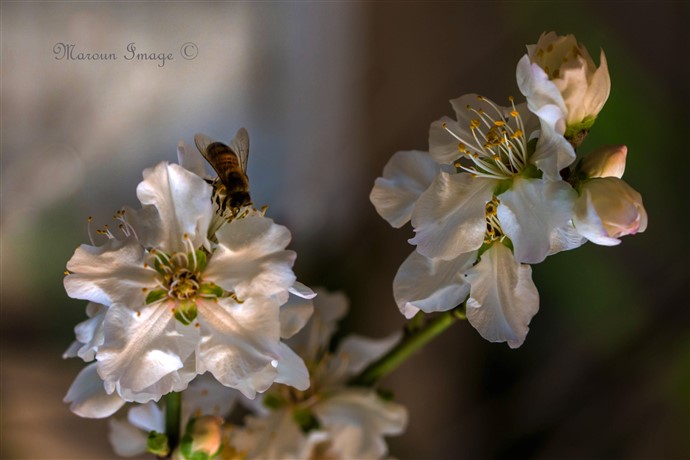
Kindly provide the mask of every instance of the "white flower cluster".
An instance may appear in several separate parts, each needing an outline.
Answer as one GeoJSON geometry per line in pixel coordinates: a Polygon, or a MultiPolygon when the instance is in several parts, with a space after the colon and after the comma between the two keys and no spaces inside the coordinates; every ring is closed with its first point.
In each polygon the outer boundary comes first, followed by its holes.
{"type": "MultiPolygon", "coordinates": [[[[159,456],[186,459],[213,458],[223,451],[225,458],[314,458],[321,450],[331,458],[379,458],[388,452],[382,435],[401,433],[407,419],[404,407],[380,398],[373,389],[346,386],[349,379],[393,345],[398,335],[382,342],[355,338],[346,339],[338,353],[331,357],[327,347],[336,322],[346,311],[344,298],[326,293],[309,327],[304,328],[315,309],[310,299],[317,294],[297,281],[292,269],[296,254],[286,249],[292,235],[285,227],[276,224],[249,202],[246,176],[239,186],[228,180],[226,185],[205,176],[202,156],[189,154],[182,143],[178,149],[179,165],[164,162],[143,172],[144,179],[136,189],[142,208],[119,210],[113,218],[119,223],[117,232],[106,227],[98,232],[105,243],[80,246],[68,262],[64,285],[69,296],[89,301],[86,310],[88,319],[75,327],[76,338],[63,357],[78,357],[89,363],[79,374],[65,397],[73,412],[84,417],[105,419],[130,402],[127,419],[112,418],[110,438],[116,453],[127,457],[149,451],[159,456]],[[184,392],[181,417],[187,424],[186,438],[167,445],[165,409],[156,403],[163,395],[184,392]],[[238,398],[253,408],[263,408],[261,401],[273,401],[247,420],[246,427],[229,427],[224,419],[238,398]],[[245,402],[270,389],[270,395],[250,404],[245,402]],[[238,188],[243,197],[233,200],[231,187],[238,188]]],[[[224,145],[212,145],[225,161],[237,162],[224,145]]]]}
{"type": "MultiPolygon", "coordinates": [[[[306,362],[312,379],[310,389],[301,390],[282,384],[275,385],[252,401],[237,391],[225,387],[207,374],[194,380],[184,393],[182,419],[185,423],[193,419],[206,425],[203,436],[194,436],[197,446],[190,449],[197,452],[217,453],[218,458],[237,459],[378,459],[386,455],[388,450],[383,436],[401,434],[408,422],[405,407],[384,398],[371,388],[348,386],[348,380],[390,349],[400,338],[398,333],[379,340],[355,336],[345,338],[334,353],[328,350],[338,320],[347,312],[347,301],[342,294],[319,291],[314,301],[293,296],[284,308],[281,325],[284,335],[293,334],[299,324],[293,320],[313,314],[306,327],[286,341],[306,362]],[[224,419],[239,402],[249,412],[242,425],[224,424],[224,419]]],[[[114,418],[110,420],[110,441],[116,453],[123,456],[139,455],[147,452],[147,435],[151,432],[165,432],[165,409],[152,402],[131,407],[125,419],[114,418]]],[[[178,454],[175,458],[186,458],[178,454]]]]}
{"type": "Polygon", "coordinates": [[[578,159],[576,148],[581,144],[608,97],[611,84],[603,51],[598,69],[587,52],[571,35],[563,37],[548,32],[530,47],[517,66],[517,83],[527,102],[503,107],[484,97],[470,94],[451,101],[456,118],[443,118],[430,124],[429,151],[398,151],[384,168],[383,177],[377,178],[370,197],[379,214],[396,228],[410,221],[416,235],[409,241],[417,247],[401,266],[394,280],[394,295],[400,311],[409,318],[420,312],[446,311],[466,302],[467,319],[485,339],[518,347],[525,341],[530,321],[539,309],[539,296],[531,277],[531,264],[539,263],[554,253],[579,247],[587,240],[604,245],[617,245],[621,236],[646,230],[647,218],[640,195],[621,180],[627,149],[623,146],[601,147],[578,159]]]}

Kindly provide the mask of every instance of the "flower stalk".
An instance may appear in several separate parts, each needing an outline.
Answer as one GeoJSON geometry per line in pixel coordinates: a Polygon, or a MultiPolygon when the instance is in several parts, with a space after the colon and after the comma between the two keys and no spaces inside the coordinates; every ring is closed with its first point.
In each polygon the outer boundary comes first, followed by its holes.
{"type": "Polygon", "coordinates": [[[393,348],[378,360],[371,364],[349,382],[350,385],[363,386],[371,386],[397,368],[415,352],[422,348],[428,343],[458,321],[466,319],[465,302],[453,309],[443,312],[424,325],[410,332],[393,348]]]}
{"type": "Polygon", "coordinates": [[[165,397],[166,410],[165,417],[165,431],[168,439],[168,443],[170,450],[169,452],[172,453],[179,443],[180,439],[181,412],[182,404],[182,392],[170,392],[165,397]]]}

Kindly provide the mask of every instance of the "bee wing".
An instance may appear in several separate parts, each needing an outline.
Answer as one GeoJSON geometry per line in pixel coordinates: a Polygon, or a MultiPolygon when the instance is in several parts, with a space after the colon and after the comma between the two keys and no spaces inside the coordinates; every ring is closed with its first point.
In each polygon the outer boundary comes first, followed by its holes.
{"type": "Polygon", "coordinates": [[[240,166],[244,174],[246,174],[247,168],[247,163],[249,151],[249,136],[247,130],[243,127],[237,131],[235,136],[229,145],[238,157],[240,166]]]}
{"type": "Polygon", "coordinates": [[[208,160],[207,153],[207,148],[210,144],[214,142],[214,140],[208,136],[200,133],[196,133],[194,137],[195,144],[197,148],[204,157],[208,160]]]}

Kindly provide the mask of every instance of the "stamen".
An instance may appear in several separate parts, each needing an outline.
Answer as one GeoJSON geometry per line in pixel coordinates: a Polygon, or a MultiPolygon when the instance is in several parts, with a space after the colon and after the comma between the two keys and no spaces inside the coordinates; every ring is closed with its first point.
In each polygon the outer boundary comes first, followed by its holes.
{"type": "Polygon", "coordinates": [[[91,216],[90,215],[87,219],[87,232],[92,246],[95,246],[95,243],[92,234],[91,224],[93,220],[93,217],[91,216]]]}

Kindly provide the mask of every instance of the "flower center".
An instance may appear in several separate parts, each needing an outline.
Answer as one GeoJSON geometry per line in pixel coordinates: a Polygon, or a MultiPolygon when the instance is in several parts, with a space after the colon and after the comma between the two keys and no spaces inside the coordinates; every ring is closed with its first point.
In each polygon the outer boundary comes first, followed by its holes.
{"type": "Polygon", "coordinates": [[[149,291],[146,300],[146,305],[165,300],[172,301],[174,305],[173,310],[176,319],[185,325],[189,325],[197,317],[197,300],[202,299],[216,300],[221,297],[229,296],[238,301],[233,293],[227,293],[220,287],[212,283],[204,283],[202,274],[207,262],[207,254],[203,250],[194,248],[187,234],[182,237],[189,251],[169,254],[158,249],[151,249],[145,268],[151,266],[159,275],[157,279],[157,288],[149,291]]]}
{"type": "Polygon", "coordinates": [[[524,126],[520,115],[515,107],[513,97],[509,98],[512,108],[509,112],[488,99],[478,95],[479,101],[485,102],[496,113],[490,114],[481,109],[468,105],[467,110],[476,114],[477,118],[471,119],[468,128],[472,138],[465,138],[455,133],[445,123],[441,126],[458,141],[458,150],[461,156],[454,165],[457,169],[466,171],[476,176],[497,179],[507,179],[519,174],[525,167],[527,163],[527,144],[524,133],[524,126]]]}

